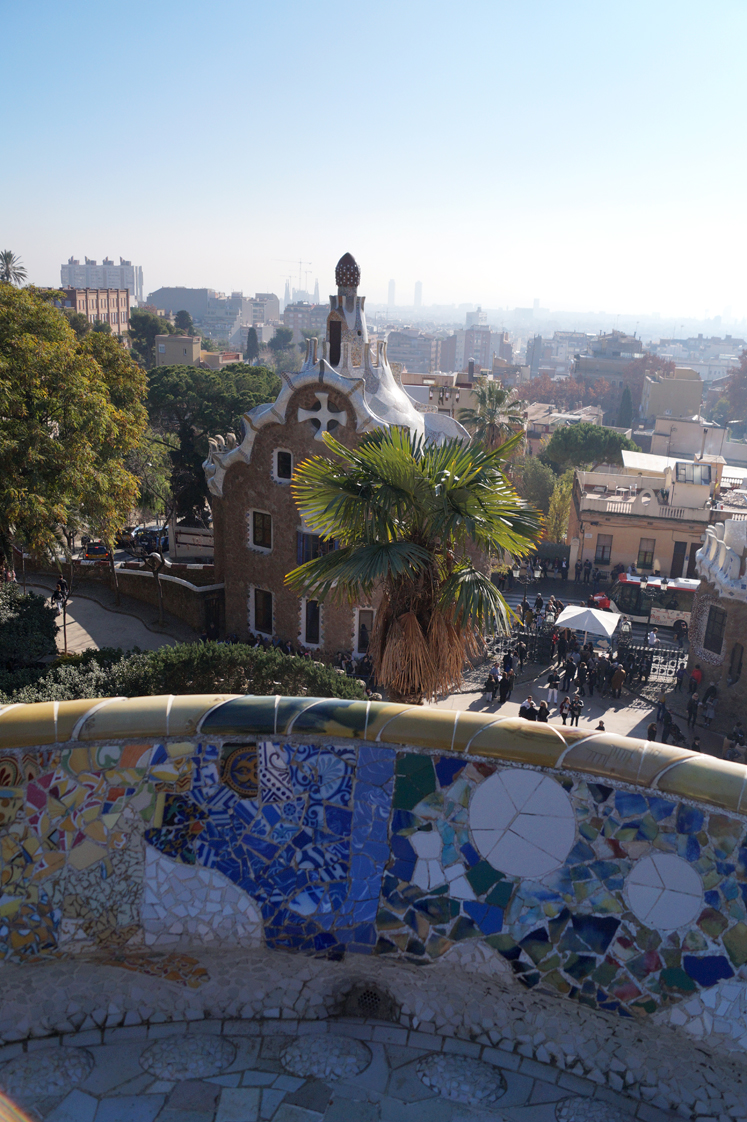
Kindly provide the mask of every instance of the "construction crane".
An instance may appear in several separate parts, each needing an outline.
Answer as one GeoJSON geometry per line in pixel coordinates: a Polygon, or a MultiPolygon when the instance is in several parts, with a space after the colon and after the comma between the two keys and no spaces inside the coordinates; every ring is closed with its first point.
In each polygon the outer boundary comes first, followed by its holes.
{"type": "MultiPolygon", "coordinates": [[[[302,290],[303,265],[313,266],[313,262],[299,259],[298,262],[299,271],[298,278],[298,286],[299,290],[302,290]]],[[[296,264],[295,259],[274,259],[286,263],[291,263],[296,264]]]]}

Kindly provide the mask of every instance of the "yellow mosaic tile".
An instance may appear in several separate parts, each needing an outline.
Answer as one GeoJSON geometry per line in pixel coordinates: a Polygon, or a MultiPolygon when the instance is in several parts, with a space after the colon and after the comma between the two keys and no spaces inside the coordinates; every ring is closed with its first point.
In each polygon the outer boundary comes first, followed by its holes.
{"type": "Polygon", "coordinates": [[[402,706],[402,711],[394,715],[380,731],[380,741],[396,744],[411,744],[434,749],[450,750],[456,714],[454,711],[417,708],[407,709],[402,706]]]}
{"type": "Polygon", "coordinates": [[[55,713],[57,702],[42,702],[33,704],[15,706],[0,712],[0,747],[29,747],[37,745],[50,744],[56,741],[55,713]]]}
{"type": "Polygon", "coordinates": [[[194,741],[184,741],[182,742],[174,742],[166,744],[166,750],[169,757],[174,758],[184,757],[193,755],[195,750],[195,745],[194,741]]]}
{"type": "Polygon", "coordinates": [[[74,731],[80,719],[96,705],[100,703],[98,699],[89,700],[79,699],[80,700],[67,701],[58,703],[57,722],[57,739],[61,744],[71,739],[74,731]]]}
{"type": "Polygon", "coordinates": [[[645,743],[613,734],[599,734],[570,747],[563,760],[563,767],[649,787],[660,773],[672,764],[692,758],[695,754],[671,745],[645,743]]]}
{"type": "Polygon", "coordinates": [[[371,703],[368,717],[368,721],[365,739],[369,741],[376,741],[381,734],[381,740],[386,741],[386,736],[382,735],[390,721],[395,717],[407,711],[416,712],[423,711],[417,706],[409,706],[386,702],[371,703]]]}
{"type": "Polygon", "coordinates": [[[525,722],[517,718],[508,718],[474,733],[468,747],[469,755],[480,755],[546,767],[554,767],[562,754],[566,749],[565,741],[554,729],[546,725],[525,722]]]}
{"type": "Polygon", "coordinates": [[[78,738],[83,741],[98,740],[111,737],[121,739],[146,735],[153,736],[161,736],[165,734],[167,713],[170,700],[169,696],[157,696],[132,699],[126,698],[106,702],[94,711],[82,722],[78,738]]]}
{"type": "Polygon", "coordinates": [[[668,794],[685,797],[743,813],[747,810],[747,770],[743,765],[699,755],[678,763],[660,777],[656,785],[657,789],[668,794]]]}

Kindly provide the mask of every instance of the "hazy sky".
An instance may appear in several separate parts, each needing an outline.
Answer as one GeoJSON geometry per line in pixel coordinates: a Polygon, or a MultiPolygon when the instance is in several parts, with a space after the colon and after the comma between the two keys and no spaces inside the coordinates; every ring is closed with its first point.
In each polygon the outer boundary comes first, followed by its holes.
{"type": "Polygon", "coordinates": [[[415,280],[422,279],[424,304],[474,301],[485,306],[529,305],[535,297],[551,308],[688,315],[745,314],[745,144],[747,4],[742,0],[475,0],[461,4],[439,0],[283,0],[130,0],[125,5],[92,0],[71,4],[0,1],[5,101],[1,121],[0,242],[21,256],[34,283],[59,283],[59,265],[69,257],[124,257],[144,267],[146,293],[164,284],[282,292],[286,276],[299,270],[284,259],[311,261],[309,287],[318,275],[322,297],[333,290],[333,264],[348,249],[362,266],[361,290],[372,301],[385,301],[388,280],[395,277],[398,302],[411,302],[415,280]]]}

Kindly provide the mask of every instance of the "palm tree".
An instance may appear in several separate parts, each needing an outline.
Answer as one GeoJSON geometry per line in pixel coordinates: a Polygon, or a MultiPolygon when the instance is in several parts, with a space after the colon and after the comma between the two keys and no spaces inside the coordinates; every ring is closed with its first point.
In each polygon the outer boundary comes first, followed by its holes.
{"type": "Polygon", "coordinates": [[[459,420],[472,432],[474,439],[490,448],[494,448],[524,426],[523,410],[526,404],[515,396],[513,390],[505,389],[497,382],[481,377],[474,389],[476,400],[476,408],[464,408],[459,411],[459,420]]]}
{"type": "Polygon", "coordinates": [[[517,557],[532,550],[541,533],[542,516],[522,501],[504,477],[501,467],[522,438],[518,435],[493,451],[454,439],[439,447],[424,443],[405,430],[395,429],[366,435],[352,451],[325,433],[324,441],[335,460],[317,455],[298,466],[292,482],[294,497],[307,526],[327,540],[335,540],[339,547],[289,572],[285,582],[301,596],[361,603],[381,593],[369,644],[375,678],[395,700],[417,702],[459,685],[465,658],[481,651],[483,629],[508,629],[509,608],[494,585],[475,565],[474,554],[490,555],[504,550],[517,557]]]}
{"type": "Polygon", "coordinates": [[[26,279],[27,273],[20,259],[10,250],[0,251],[0,282],[11,284],[21,285],[26,279]]]}

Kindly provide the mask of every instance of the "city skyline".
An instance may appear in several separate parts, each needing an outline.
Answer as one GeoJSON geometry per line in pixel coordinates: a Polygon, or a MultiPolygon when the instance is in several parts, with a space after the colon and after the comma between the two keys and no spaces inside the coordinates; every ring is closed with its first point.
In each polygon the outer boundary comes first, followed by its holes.
{"type": "Polygon", "coordinates": [[[282,10],[221,0],[210,6],[165,0],[155,8],[136,1],[126,22],[105,8],[46,9],[43,24],[27,6],[1,14],[16,102],[1,126],[7,165],[15,169],[0,186],[4,244],[22,258],[34,284],[56,284],[67,257],[123,256],[143,267],[146,291],[174,284],[282,294],[286,278],[297,285],[299,256],[325,300],[336,259],[348,249],[362,265],[362,288],[371,303],[386,304],[389,279],[410,303],[417,280],[423,283],[423,304],[480,304],[484,307],[530,307],[538,295],[544,307],[626,314],[651,312],[679,321],[730,314],[737,323],[747,311],[739,264],[745,241],[741,199],[745,157],[738,143],[745,82],[739,53],[747,12],[733,0],[707,12],[693,3],[629,4],[624,11],[576,0],[567,7],[478,1],[460,22],[442,0],[398,7],[390,0],[345,15],[326,0],[313,11],[295,1],[282,10]],[[118,67],[131,75],[113,99],[105,91],[118,67]],[[258,133],[253,112],[261,96],[265,123],[258,133]],[[344,129],[335,125],[336,106],[350,119],[344,129]],[[49,111],[64,93],[65,115],[49,111]],[[124,131],[111,132],[115,109],[124,131]]]}

